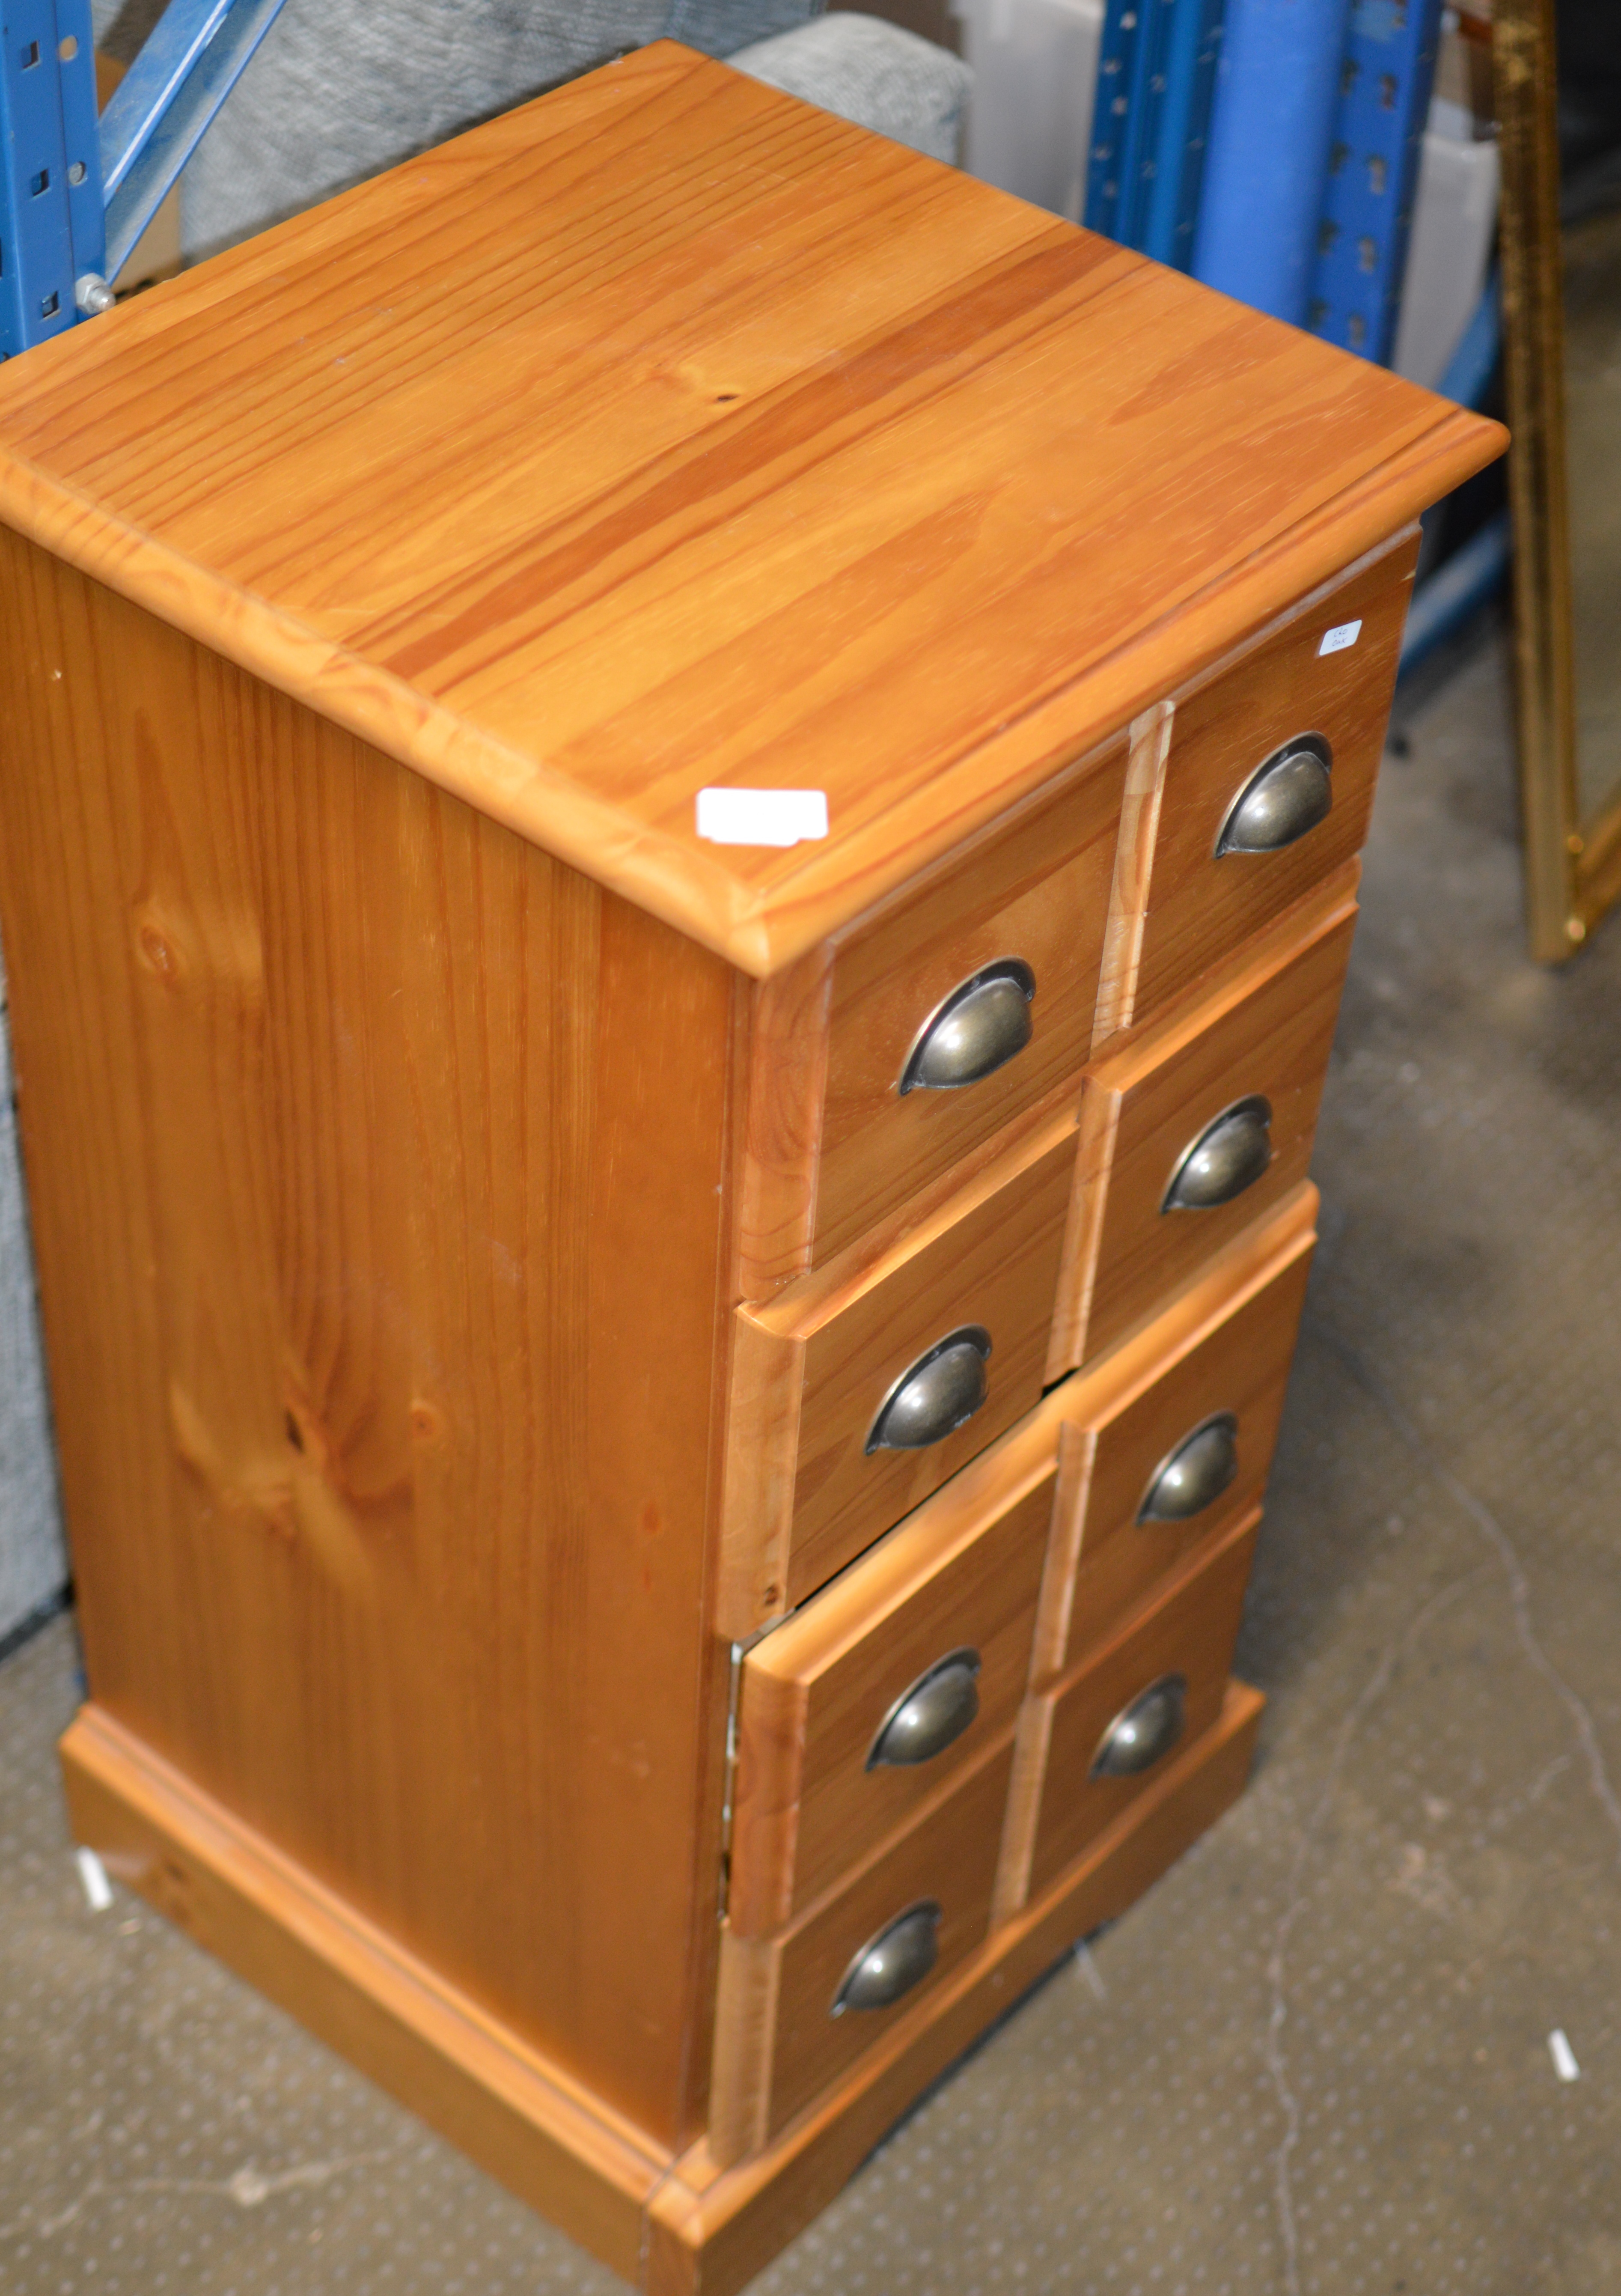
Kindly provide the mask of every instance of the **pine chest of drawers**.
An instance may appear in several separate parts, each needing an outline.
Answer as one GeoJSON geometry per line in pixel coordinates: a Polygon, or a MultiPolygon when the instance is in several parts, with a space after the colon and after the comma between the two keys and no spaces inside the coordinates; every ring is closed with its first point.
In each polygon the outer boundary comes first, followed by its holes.
{"type": "Polygon", "coordinates": [[[1122,1910],[1241,1787],[1261,1701],[1228,1673],[1314,1231],[1308,1153],[1354,920],[1356,873],[1423,505],[1498,451],[1494,427],[988,189],[665,45],[498,120],[20,358],[0,373],[0,898],[42,1292],[91,1698],[63,1743],[75,1827],[122,1875],[628,2277],[667,2295],[736,2288],[803,2224],[917,2092],[1076,1937],[1122,1910]]]}

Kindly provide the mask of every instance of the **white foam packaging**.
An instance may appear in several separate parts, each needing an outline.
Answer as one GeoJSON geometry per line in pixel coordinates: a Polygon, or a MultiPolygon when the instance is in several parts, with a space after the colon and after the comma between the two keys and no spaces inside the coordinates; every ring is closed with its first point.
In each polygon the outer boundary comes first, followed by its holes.
{"type": "Polygon", "coordinates": [[[964,166],[973,176],[1075,222],[1082,218],[1105,0],[952,0],[962,29],[962,52],[974,74],[966,134],[964,166]]]}
{"type": "Polygon", "coordinates": [[[1498,148],[1494,138],[1477,136],[1471,115],[1461,106],[1438,99],[1432,104],[1423,142],[1393,363],[1396,373],[1427,388],[1437,388],[1460,343],[1485,283],[1495,233],[1499,184],[1498,148]]]}

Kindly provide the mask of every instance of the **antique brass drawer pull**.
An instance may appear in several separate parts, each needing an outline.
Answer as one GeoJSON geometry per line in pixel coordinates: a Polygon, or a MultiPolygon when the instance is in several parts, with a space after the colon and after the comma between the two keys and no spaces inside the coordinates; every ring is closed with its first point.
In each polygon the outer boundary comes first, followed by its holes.
{"type": "Polygon", "coordinates": [[[1158,1464],[1150,1480],[1136,1518],[1139,1522],[1184,1521],[1204,1510],[1228,1488],[1238,1472],[1237,1418],[1228,1411],[1211,1415],[1193,1428],[1158,1464]]]}
{"type": "Polygon", "coordinates": [[[1232,1103],[1208,1124],[1176,1160],[1161,1204],[1162,1214],[1182,1210],[1212,1209],[1232,1201],[1260,1178],[1272,1160],[1271,1104],[1263,1095],[1251,1095],[1232,1103]]]}
{"type": "Polygon", "coordinates": [[[1136,1775],[1152,1767],[1176,1742],[1183,1732],[1187,1687],[1186,1677],[1177,1672],[1159,1677],[1136,1695],[1103,1732],[1091,1766],[1091,1777],[1136,1775]]]}
{"type": "Polygon", "coordinates": [[[1331,749],[1320,734],[1298,734],[1272,754],[1242,786],[1227,812],[1215,847],[1216,858],[1231,854],[1261,854],[1282,849],[1304,837],[1327,816],[1332,807],[1331,749]]]}
{"type": "Polygon", "coordinates": [[[966,1423],[986,1400],[987,1390],[985,1365],[993,1349],[990,1335],[982,1325],[969,1325],[952,1331],[916,1359],[891,1389],[877,1414],[864,1449],[869,1455],[880,1449],[923,1448],[941,1440],[966,1423]]]}
{"type": "Polygon", "coordinates": [[[921,1675],[895,1702],[876,1734],[864,1767],[921,1765],[943,1751],[967,1730],[978,1716],[979,1706],[978,1682],[981,1661],[978,1651],[965,1646],[950,1652],[921,1675]]]}
{"type": "Polygon", "coordinates": [[[897,1091],[903,1096],[916,1089],[949,1090],[973,1085],[1012,1059],[1031,1040],[1032,1024],[1029,1009],[1036,987],[1032,969],[1019,958],[1004,958],[982,968],[958,985],[929,1018],[914,1041],[901,1074],[897,1091]]]}
{"type": "Polygon", "coordinates": [[[937,1962],[942,1906],[930,1898],[915,1903],[885,1926],[852,1958],[831,2005],[829,2015],[836,2018],[848,2010],[873,2010],[892,2005],[929,1974],[937,1962]]]}

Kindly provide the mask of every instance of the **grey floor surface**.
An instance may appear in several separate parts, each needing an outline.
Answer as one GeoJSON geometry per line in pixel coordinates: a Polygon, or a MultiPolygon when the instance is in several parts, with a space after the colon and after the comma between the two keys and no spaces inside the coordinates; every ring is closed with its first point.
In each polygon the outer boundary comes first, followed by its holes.
{"type": "MultiPolygon", "coordinates": [[[[1542,2296],[1621,2290],[1621,922],[1558,976],[1523,960],[1502,649],[1487,632],[1408,716],[1411,754],[1388,762],[1364,884],[1365,906],[1319,1141],[1325,1228],[1240,1657],[1272,1701],[1248,1796],[1128,1917],[1061,1968],[929,2101],[755,2287],[755,2296],[978,2296],[1008,2290],[1117,2296],[1542,2296]],[[1560,2081],[1549,2046],[1565,2033],[1580,2078],[1560,2081]]],[[[327,2296],[327,2292],[611,2293],[621,2286],[129,1898],[92,1915],[70,1860],[50,1747],[74,1703],[72,1631],[63,1620],[0,1668],[0,2287],[11,2296],[327,2296]]]]}

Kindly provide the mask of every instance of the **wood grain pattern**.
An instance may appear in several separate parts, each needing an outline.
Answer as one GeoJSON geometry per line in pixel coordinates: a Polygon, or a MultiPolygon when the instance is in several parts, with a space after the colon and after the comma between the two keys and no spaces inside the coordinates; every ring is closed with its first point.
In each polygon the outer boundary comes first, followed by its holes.
{"type": "Polygon", "coordinates": [[[95,1849],[110,1873],[306,2026],[627,2280],[639,2281],[643,2212],[670,2164],[669,2156],[523,2041],[473,1997],[456,1988],[182,1775],[94,1704],[82,1708],[61,1743],[70,1816],[76,1840],[95,1849]]]}
{"type": "Polygon", "coordinates": [[[1046,1771],[1048,1750],[1052,1734],[1052,1705],[1050,1698],[1033,1696],[1026,1699],[1016,1725],[1014,1755],[999,1852],[992,1912],[993,1928],[1016,1919],[1028,1900],[1030,1872],[1046,1771]]]}
{"type": "Polygon", "coordinates": [[[759,1308],[739,1310],[738,1368],[727,1446],[722,1629],[741,1639],[784,1608],[796,1606],[1039,1400],[1074,1161],[1074,1119],[1066,1113],[1044,1127],[871,1267],[834,1262],[759,1308]],[[924,1449],[864,1451],[867,1437],[888,1391],[920,1356],[955,1327],[980,1324],[992,1334],[986,1402],[957,1431],[924,1449]]]}
{"type": "Polygon", "coordinates": [[[1310,1266],[1313,1236],[1309,1226],[1264,1286],[1238,1300],[1228,1315],[1181,1355],[1169,1358],[1151,1385],[1127,1398],[1111,1398],[1096,1417],[1071,1421],[1086,1443],[1085,1472],[1077,1477],[1073,1523],[1063,1529],[1077,1557],[1053,1664],[1065,1669],[1159,1582],[1175,1572],[1192,1549],[1259,1502],[1269,1473],[1310,1266]],[[1184,1521],[1140,1522],[1136,1516],[1150,1476],[1176,1444],[1201,1422],[1222,1410],[1237,1417],[1238,1472],[1211,1506],[1184,1521]]]}
{"type": "Polygon", "coordinates": [[[757,2156],[720,2170],[704,2144],[684,2154],[655,2194],[650,2210],[647,2282],[650,2296],[733,2296],[831,2200],[917,2095],[1079,1938],[1118,1916],[1237,1798],[1248,1775],[1264,1700],[1249,1687],[1233,1681],[1215,1726],[1150,1777],[1142,1795],[1043,1897],[1004,1927],[914,2013],[901,2014],[843,2080],[757,2156]]]}
{"type": "Polygon", "coordinates": [[[748,1058],[748,1111],[740,1189],[740,1296],[746,1304],[765,1301],[786,1283],[859,1243],[870,1255],[917,1220],[938,1189],[950,1193],[1019,1125],[1078,1089],[1078,1074],[1091,1046],[1125,750],[1117,742],[1060,775],[1058,787],[949,857],[837,942],[820,945],[755,989],[748,1058]],[[898,1094],[897,1082],[920,1025],[958,984],[986,964],[1010,955],[1022,955],[1037,977],[1031,1042],[1015,1060],[970,1088],[898,1094]]]}
{"type": "MultiPolygon", "coordinates": [[[[1049,1390],[1036,1419],[1061,1414],[1058,1439],[1060,1474],[1047,1572],[1042,1593],[1032,1664],[1032,1683],[1044,1687],[1078,1656],[1085,1627],[1072,1621],[1081,1567],[1099,1572],[1087,1590],[1086,1612],[1101,1626],[1122,1615],[1147,1584],[1126,1561],[1134,1543],[1128,1540],[1118,1562],[1110,1558],[1117,1537],[1097,1526],[1111,1518],[1106,1491],[1092,1489],[1101,1447],[1107,1458],[1113,1430],[1155,1408],[1155,1398],[1198,1365],[1215,1366],[1266,1402],[1266,1355],[1227,1347],[1224,1335],[1253,1303],[1289,1288],[1291,1272],[1308,1260],[1314,1243],[1318,1192],[1306,1181],[1213,1257],[1193,1282],[1178,1291],[1156,1316],[1088,1367],[1049,1390]]],[[[1167,1570],[1181,1567],[1175,1548],[1167,1554],[1167,1570]]],[[[1175,1542],[1175,1526],[1161,1526],[1175,1542]]]]}
{"type": "Polygon", "coordinates": [[[996,1463],[1013,1472],[993,1498],[960,1491],[956,1478],[795,1615],[751,1648],[744,1661],[739,1714],[727,1922],[737,1936],[762,1935],[784,1925],[1011,1726],[1027,1683],[1036,1604],[1053,1511],[1055,1464],[1034,1471],[1018,1452],[996,1463]],[[865,1768],[873,1737],[894,1703],[933,1662],[964,1646],[979,1654],[978,1717],[957,1740],[925,1764],[865,1768]]]}
{"type": "Polygon", "coordinates": [[[781,1286],[807,1271],[811,1264],[828,1061],[827,1013],[832,978],[832,948],[822,944],[755,988],[750,1007],[747,1058],[747,1100],[738,1186],[738,1298],[747,1304],[768,1300],[781,1286]]]}
{"type": "Polygon", "coordinates": [[[0,519],[757,976],[810,948],[1396,529],[1502,448],[1498,428],[1135,256],[671,44],[659,44],[461,136],[9,364],[0,380],[0,519]],[[707,783],[827,788],[833,832],[808,848],[715,848],[695,837],[694,792],[707,783]]]}
{"type": "Polygon", "coordinates": [[[1083,1091],[1076,1202],[1048,1369],[1080,1364],[1115,1344],[1217,1250],[1281,1202],[1306,1177],[1355,923],[1355,861],[1240,951],[1238,957],[1155,1025],[1133,1033],[1089,1068],[1083,1091]],[[1225,1204],[1191,1211],[1161,1211],[1164,1195],[1180,1155],[1224,1108],[1248,1094],[1264,1095],[1272,1105],[1272,1161],[1256,1182],[1225,1204]]]}
{"type": "Polygon", "coordinates": [[[1064,776],[1059,791],[975,841],[874,922],[839,945],[831,984],[825,1110],[820,1151],[814,1262],[823,1263],[962,1161],[978,1143],[1035,1108],[1068,1082],[1076,1093],[1091,1044],[1126,750],[1117,742],[1064,776]],[[1024,959],[1036,976],[1031,1042],[1011,1061],[973,1086],[898,1095],[898,1080],[920,1028],[952,990],[984,965],[1008,955],[1024,959]]]}
{"type": "Polygon", "coordinates": [[[1209,969],[1359,852],[1365,841],[1418,547],[1417,531],[1410,529],[1348,578],[1298,607],[1279,629],[1263,634],[1238,661],[1175,699],[1154,813],[1158,832],[1142,880],[1116,882],[1120,934],[1137,933],[1136,965],[1110,1017],[1118,1027],[1154,1017],[1209,969]],[[1232,802],[1256,769],[1290,737],[1308,731],[1323,734],[1331,745],[1333,803],[1329,816],[1305,838],[1274,854],[1214,856],[1216,840],[1232,802]],[[1326,630],[1355,620],[1363,625],[1355,645],[1324,657],[1317,651],[1326,630]]]}
{"type": "Polygon", "coordinates": [[[1073,1673],[1045,1694],[1051,1718],[1040,1747],[1044,1761],[1028,1879],[1030,1890],[1041,1893],[1145,1787],[1153,1775],[1093,1777],[1091,1768],[1102,1733],[1134,1696],[1164,1674],[1178,1671],[1186,1677],[1185,1738],[1193,1742],[1213,1724],[1221,1708],[1259,1521],[1255,1509],[1167,1585],[1154,1603],[1123,1623],[1113,1636],[1090,1650],[1073,1673]]]}
{"type": "Polygon", "coordinates": [[[764,2143],[780,1999],[782,1963],[780,1951],[765,1939],[737,1937],[723,1930],[719,1959],[708,2126],[703,2140],[707,2155],[725,2165],[758,2151],[764,2143]]]}
{"type": "Polygon", "coordinates": [[[1149,891],[1164,793],[1166,768],[1175,714],[1173,703],[1164,700],[1142,714],[1130,728],[1128,765],[1123,795],[1093,1043],[1097,1050],[1133,1019],[1138,1002],[1137,986],[1149,891]]]}
{"type": "Polygon", "coordinates": [[[6,645],[0,656],[0,906],[63,1480],[90,1678],[107,1712],[660,2142],[683,2136],[686,2019],[712,1955],[725,1691],[705,1641],[712,1424],[721,1389],[732,975],[708,954],[86,579],[0,532],[6,645]]]}
{"type": "Polygon", "coordinates": [[[720,2165],[756,2150],[882,2037],[885,2029],[921,2004],[981,1942],[987,1932],[1012,1750],[1009,1732],[896,1838],[874,1854],[780,1937],[765,1940],[722,1935],[722,2003],[744,2008],[741,2016],[717,2019],[708,2147],[720,2165]],[[830,2015],[835,1994],[854,1956],[894,1917],[923,1898],[941,1905],[937,1963],[929,1974],[889,2008],[830,2015]]]}

